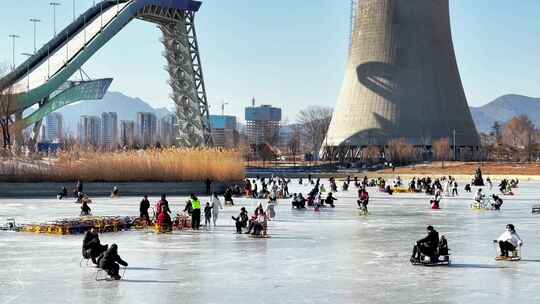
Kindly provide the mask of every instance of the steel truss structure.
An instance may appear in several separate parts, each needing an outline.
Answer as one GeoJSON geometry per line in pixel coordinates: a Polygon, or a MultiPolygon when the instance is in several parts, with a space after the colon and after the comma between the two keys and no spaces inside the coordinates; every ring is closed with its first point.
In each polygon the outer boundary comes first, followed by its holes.
{"type": "Polygon", "coordinates": [[[195,13],[191,11],[186,11],[149,5],[142,9],[137,18],[158,24],[163,34],[162,42],[165,48],[164,55],[167,62],[166,69],[170,77],[169,83],[172,89],[171,99],[175,102],[178,125],[177,144],[184,147],[212,146],[211,130],[209,122],[209,113],[208,104],[195,26],[195,13]]]}
{"type": "MultiPolygon", "coordinates": [[[[368,156],[366,153],[368,148],[373,147],[377,148],[381,157],[385,154],[387,147],[372,145],[374,146],[323,146],[321,153],[321,160],[343,162],[353,162],[365,160],[368,156]]],[[[478,158],[481,152],[479,146],[456,146],[455,153],[455,159],[473,160],[478,158]]],[[[425,145],[423,146],[413,146],[413,148],[417,149],[425,155],[432,153],[432,146],[425,145]]],[[[453,151],[455,146],[450,146],[453,151]]]]}
{"type": "Polygon", "coordinates": [[[172,88],[171,98],[175,103],[179,125],[177,137],[177,145],[185,147],[197,147],[205,145],[212,145],[212,140],[209,119],[208,106],[195,25],[195,13],[199,10],[202,2],[193,0],[101,0],[77,18],[25,61],[8,74],[0,79],[0,92],[12,91],[9,103],[10,114],[16,115],[19,127],[35,123],[34,130],[39,130],[41,118],[58,108],[78,100],[102,99],[111,81],[70,82],[69,79],[102,47],[106,44],[129,23],[136,18],[157,24],[163,32],[164,55],[168,64],[166,68],[170,76],[169,82],[172,88]],[[39,110],[24,119],[22,112],[34,105],[39,105],[39,110]]]}

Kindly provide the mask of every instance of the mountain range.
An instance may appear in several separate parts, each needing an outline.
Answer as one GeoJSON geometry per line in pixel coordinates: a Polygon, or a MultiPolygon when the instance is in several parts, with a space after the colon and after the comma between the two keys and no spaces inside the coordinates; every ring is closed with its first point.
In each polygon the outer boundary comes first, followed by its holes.
{"type": "MultiPolygon", "coordinates": [[[[139,98],[130,97],[118,92],[108,92],[102,100],[87,101],[83,101],[61,108],[58,112],[62,114],[64,119],[64,130],[69,133],[76,134],[77,125],[81,115],[91,115],[100,116],[102,112],[116,112],[118,116],[118,120],[136,120],[136,112],[152,112],[159,118],[174,112],[166,108],[153,108],[149,103],[144,101],[139,98]]],[[[540,127],[540,98],[534,98],[520,95],[511,94],[500,97],[487,104],[480,107],[470,107],[471,113],[474,121],[479,132],[488,133],[496,120],[503,125],[515,116],[526,114],[537,127],[540,127]]]]}
{"type": "Polygon", "coordinates": [[[540,128],[540,98],[535,98],[513,94],[511,94],[502,96],[483,106],[470,108],[473,119],[479,132],[489,133],[495,121],[498,121],[502,126],[514,117],[525,114],[535,124],[537,128],[540,128]]]}
{"type": "Polygon", "coordinates": [[[83,101],[70,105],[64,107],[56,112],[63,114],[64,124],[64,132],[70,133],[75,135],[77,131],[77,126],[81,115],[88,115],[101,116],[101,112],[116,112],[118,116],[118,121],[123,120],[136,120],[136,112],[150,112],[155,114],[159,118],[172,113],[171,111],[165,108],[154,108],[144,101],[139,98],[130,97],[118,92],[108,92],[102,100],[83,101]]]}

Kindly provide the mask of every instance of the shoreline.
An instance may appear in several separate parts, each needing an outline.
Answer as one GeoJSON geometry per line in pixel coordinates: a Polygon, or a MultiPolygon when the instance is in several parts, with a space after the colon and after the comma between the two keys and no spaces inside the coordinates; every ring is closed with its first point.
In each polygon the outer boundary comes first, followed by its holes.
{"type": "MultiPolygon", "coordinates": [[[[206,182],[121,182],[117,183],[105,182],[89,182],[83,184],[84,193],[92,197],[109,197],[114,186],[118,187],[120,196],[140,196],[144,195],[155,196],[159,196],[163,194],[170,195],[188,195],[192,193],[203,194],[207,193],[206,182]]],[[[68,197],[73,197],[72,193],[75,186],[73,182],[66,183],[60,182],[0,182],[0,198],[35,198],[56,196],[63,186],[68,189],[68,197]]],[[[237,184],[241,182],[213,182],[211,186],[211,191],[215,191],[222,194],[228,186],[237,184]]]]}

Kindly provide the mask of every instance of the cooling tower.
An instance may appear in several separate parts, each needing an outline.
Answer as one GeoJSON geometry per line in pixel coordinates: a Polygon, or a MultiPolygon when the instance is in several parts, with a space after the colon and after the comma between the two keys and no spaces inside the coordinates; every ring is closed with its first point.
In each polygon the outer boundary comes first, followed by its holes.
{"type": "Polygon", "coordinates": [[[334,157],[356,148],[371,146],[384,146],[390,139],[403,138],[415,146],[430,146],[433,141],[442,138],[449,138],[452,145],[455,131],[456,147],[474,148],[479,146],[479,138],[469,110],[457,65],[453,45],[451,32],[448,0],[359,0],[346,74],[338,99],[324,145],[327,146],[326,152],[334,157]]]}

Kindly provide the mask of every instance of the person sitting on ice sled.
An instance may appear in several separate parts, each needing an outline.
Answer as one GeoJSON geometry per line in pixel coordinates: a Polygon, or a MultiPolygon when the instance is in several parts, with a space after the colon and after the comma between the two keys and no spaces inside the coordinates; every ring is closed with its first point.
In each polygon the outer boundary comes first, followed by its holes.
{"type": "Polygon", "coordinates": [[[81,211],[80,215],[83,216],[89,216],[91,211],[91,209],[88,205],[86,201],[83,201],[81,207],[81,211]]]}
{"type": "Polygon", "coordinates": [[[513,224],[506,224],[506,231],[497,239],[501,253],[501,257],[508,257],[508,253],[511,251],[515,251],[518,246],[522,246],[523,242],[517,233],[513,224]]]}
{"type": "Polygon", "coordinates": [[[67,197],[68,193],[68,191],[66,187],[62,187],[61,191],[57,194],[57,198],[60,200],[65,197],[67,197]]]}
{"type": "Polygon", "coordinates": [[[431,200],[431,208],[433,209],[437,209],[441,208],[439,206],[442,195],[442,191],[439,189],[437,189],[434,196],[431,200]]]}
{"type": "Polygon", "coordinates": [[[240,211],[240,214],[236,217],[232,216],[232,219],[235,221],[236,231],[239,234],[243,233],[242,232],[242,228],[246,228],[247,227],[248,219],[248,214],[245,208],[246,207],[242,207],[240,211]]]}
{"type": "Polygon", "coordinates": [[[501,205],[502,207],[503,201],[503,200],[498,196],[494,194],[492,196],[494,202],[491,204],[492,208],[496,210],[500,210],[501,205]]]}
{"type": "Polygon", "coordinates": [[[91,259],[94,264],[98,265],[96,258],[100,256],[100,254],[107,250],[108,245],[101,245],[99,237],[94,227],[91,227],[89,231],[87,231],[83,239],[82,254],[85,259],[91,259]]]}
{"type": "Polygon", "coordinates": [[[432,225],[426,227],[428,234],[426,237],[417,241],[415,246],[413,248],[413,252],[411,257],[411,261],[419,261],[421,253],[422,254],[430,257],[436,254],[439,244],[439,236],[437,232],[432,225]]]}
{"type": "Polygon", "coordinates": [[[359,208],[363,208],[365,211],[366,212],[368,211],[367,206],[369,202],[369,195],[367,191],[363,188],[362,188],[358,191],[358,195],[359,199],[357,201],[359,208]]]}
{"type": "Polygon", "coordinates": [[[105,271],[112,279],[116,280],[120,280],[121,276],[119,274],[119,266],[118,264],[122,265],[126,267],[129,266],[127,262],[121,259],[121,258],[118,254],[118,247],[116,244],[112,244],[108,250],[103,253],[99,258],[99,267],[105,271]]]}
{"type": "Polygon", "coordinates": [[[480,187],[477,191],[476,196],[475,194],[474,200],[479,203],[483,203],[483,201],[485,197],[486,196],[482,193],[482,189],[480,187]]]}

